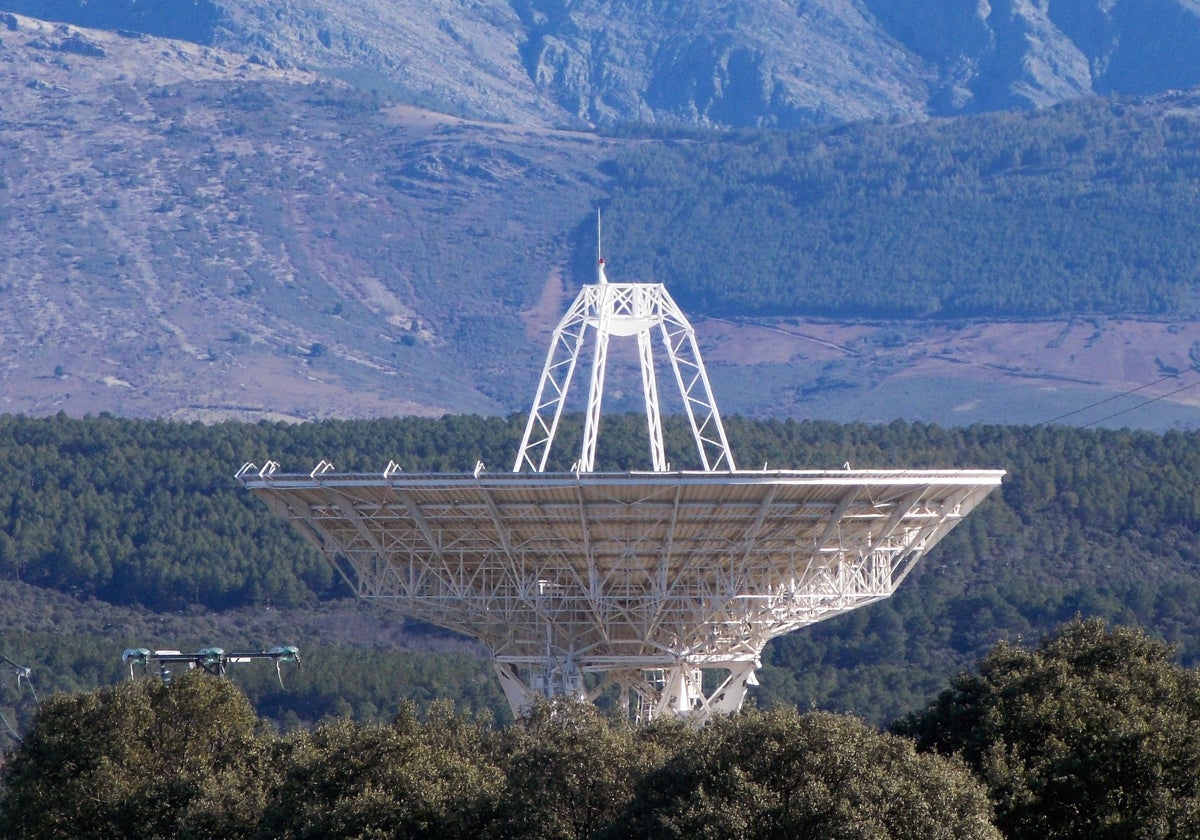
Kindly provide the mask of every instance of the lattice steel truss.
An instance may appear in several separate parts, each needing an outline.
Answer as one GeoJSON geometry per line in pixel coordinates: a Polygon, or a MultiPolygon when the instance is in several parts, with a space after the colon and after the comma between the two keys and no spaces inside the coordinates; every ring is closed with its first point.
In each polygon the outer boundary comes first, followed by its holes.
{"type": "Polygon", "coordinates": [[[557,329],[512,473],[420,474],[401,473],[392,464],[380,474],[338,474],[324,461],[308,474],[281,474],[274,463],[243,466],[237,478],[325,553],[360,596],[394,606],[411,616],[476,637],[488,647],[508,700],[516,712],[539,696],[593,699],[610,689],[635,721],[670,713],[702,720],[740,707],[766,642],[778,635],[891,595],[921,556],[1001,482],[1003,470],[869,471],[738,471],[734,464],[690,325],[660,285],[607,283],[601,263],[599,283],[585,287],[557,329]],[[608,340],[613,336],[638,338],[653,472],[593,473],[608,340]],[[667,350],[705,471],[671,473],[666,465],[650,336],[657,329],[667,350]],[[587,335],[596,339],[582,454],[571,473],[542,473],[587,335]]]}
{"type": "Polygon", "coordinates": [[[243,470],[239,479],[332,558],[359,595],[395,606],[408,615],[476,637],[490,647],[509,700],[518,709],[534,695],[594,697],[612,684],[635,701],[630,712],[644,720],[667,711],[702,715],[738,709],[766,641],[794,629],[889,596],[921,556],[1000,482],[1000,471],[900,471],[576,474],[342,474],[282,475],[267,468],[243,470]],[[727,671],[720,685],[703,688],[700,670],[727,671]]]}
{"type": "Polygon", "coordinates": [[[610,337],[636,337],[650,443],[653,470],[667,471],[651,333],[657,328],[673,371],[704,471],[735,470],[733,458],[690,323],[661,284],[609,283],[600,259],[597,284],[584,286],[556,328],[513,470],[544,471],[577,365],[589,334],[594,335],[594,351],[581,456],[575,468],[582,472],[593,472],[607,364],[610,337]]]}

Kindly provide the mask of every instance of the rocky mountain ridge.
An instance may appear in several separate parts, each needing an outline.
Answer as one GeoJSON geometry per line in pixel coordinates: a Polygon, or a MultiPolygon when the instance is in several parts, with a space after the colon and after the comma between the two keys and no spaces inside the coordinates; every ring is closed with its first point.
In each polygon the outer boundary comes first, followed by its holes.
{"type": "Polygon", "coordinates": [[[241,3],[230,0],[174,0],[149,5],[129,0],[94,5],[67,0],[5,0],[0,9],[89,27],[130,30],[227,49],[275,66],[305,68],[392,93],[413,104],[462,117],[518,124],[578,128],[634,123],[793,128],[870,118],[909,119],[1044,105],[1084,95],[1145,94],[1200,84],[1200,10],[1185,0],[1009,0],[956,4],[925,0],[821,0],[721,3],[710,0],[481,0],[463,4],[446,0],[309,0],[241,3]]]}

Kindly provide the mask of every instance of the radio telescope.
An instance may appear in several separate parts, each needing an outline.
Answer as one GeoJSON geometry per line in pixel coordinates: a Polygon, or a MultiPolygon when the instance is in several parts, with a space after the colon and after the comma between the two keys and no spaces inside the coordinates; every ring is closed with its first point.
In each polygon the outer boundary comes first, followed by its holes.
{"type": "Polygon", "coordinates": [[[461,474],[403,473],[393,463],[379,473],[338,473],[324,460],[311,473],[283,474],[275,463],[243,465],[237,478],[329,558],[359,596],[398,608],[407,615],[472,636],[488,648],[503,690],[516,715],[540,696],[589,700],[614,691],[621,708],[637,723],[670,714],[700,721],[740,708],[765,644],[776,636],[890,596],[919,559],[1001,482],[1004,470],[859,470],[821,471],[744,470],[736,468],[691,325],[661,284],[608,282],[601,259],[596,283],[584,286],[556,328],[512,472],[491,473],[482,466],[461,474]],[[610,339],[636,338],[651,456],[647,471],[617,473],[593,471],[610,339]],[[665,452],[653,351],[657,337],[679,390],[702,470],[672,471],[665,452]],[[587,345],[592,351],[581,455],[568,473],[544,471],[571,386],[587,345]]]}

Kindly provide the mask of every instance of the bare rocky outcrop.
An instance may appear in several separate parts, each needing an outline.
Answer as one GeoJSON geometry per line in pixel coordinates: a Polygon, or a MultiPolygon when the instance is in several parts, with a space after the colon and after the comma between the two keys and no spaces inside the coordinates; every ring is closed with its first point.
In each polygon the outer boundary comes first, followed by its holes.
{"type": "Polygon", "coordinates": [[[90,27],[134,31],[232,50],[273,67],[298,67],[336,76],[364,89],[385,91],[419,107],[467,118],[546,127],[583,128],[635,122],[730,127],[767,126],[793,128],[868,118],[905,119],[1041,106],[1088,94],[1145,94],[1200,84],[1200,12],[1186,0],[1001,0],[965,3],[942,0],[894,0],[718,3],[713,0],[485,0],[472,3],[435,0],[303,0],[289,3],[231,0],[176,0],[151,4],[129,0],[84,4],[56,0],[8,0],[7,10],[90,27]]]}

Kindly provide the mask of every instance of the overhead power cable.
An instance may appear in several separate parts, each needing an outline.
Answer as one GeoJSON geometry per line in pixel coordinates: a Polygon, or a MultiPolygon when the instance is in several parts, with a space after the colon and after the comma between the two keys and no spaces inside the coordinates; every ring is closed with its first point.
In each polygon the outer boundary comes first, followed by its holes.
{"type": "Polygon", "coordinates": [[[1080,428],[1085,428],[1102,423],[1121,415],[1144,407],[1158,401],[1195,387],[1200,386],[1200,380],[1199,380],[1188,385],[1180,387],[1172,391],[1145,401],[1137,405],[1115,412],[1104,417],[1086,424],[1080,428]]]}
{"type": "MultiPolygon", "coordinates": [[[[1041,426],[1054,424],[1072,416],[1086,412],[1111,402],[1137,393],[1171,379],[1176,379],[1182,374],[1172,373],[1160,377],[1154,380],[1126,390],[1041,422],[1035,425],[1041,426]]],[[[1116,412],[1083,425],[1079,428],[1086,428],[1106,421],[1113,418],[1174,395],[1181,392],[1200,385],[1200,380],[1116,412]]],[[[1196,371],[1195,366],[1187,371],[1196,371]]]]}

